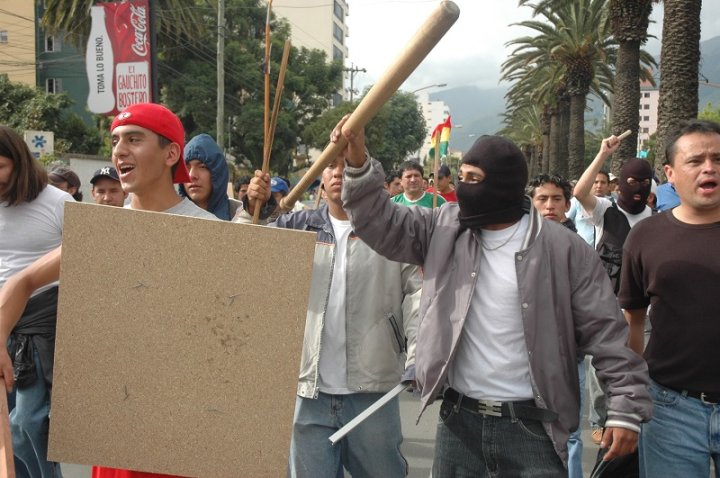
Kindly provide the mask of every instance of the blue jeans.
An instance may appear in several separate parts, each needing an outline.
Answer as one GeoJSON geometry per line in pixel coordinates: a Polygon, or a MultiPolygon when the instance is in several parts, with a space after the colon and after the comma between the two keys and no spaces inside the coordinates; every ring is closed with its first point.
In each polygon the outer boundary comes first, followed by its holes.
{"type": "Polygon", "coordinates": [[[576,431],[570,434],[568,441],[568,478],[583,478],[582,463],[583,446],[582,437],[582,412],[585,401],[586,389],[586,362],[584,359],[578,363],[578,371],[580,395],[579,420],[578,427],[576,431]]]}
{"type": "Polygon", "coordinates": [[[320,393],[317,399],[297,397],[290,451],[288,476],[295,478],[343,478],[343,467],[355,478],[404,477],[408,474],[408,465],[400,450],[402,435],[398,398],[393,399],[352,431],[334,446],[328,441],[331,435],[384,395],[380,393],[360,393],[344,395],[333,395],[320,393]]]}
{"type": "Polygon", "coordinates": [[[639,442],[640,476],[650,478],[670,476],[675,477],[708,477],[710,473],[710,459],[715,463],[715,477],[720,477],[720,404],[710,405],[694,398],[689,397],[651,381],[650,392],[654,405],[652,421],[643,424],[639,442]]]}
{"type": "Polygon", "coordinates": [[[34,356],[37,375],[35,382],[28,386],[20,389],[16,388],[8,396],[10,411],[10,423],[15,466],[17,478],[61,478],[62,476],[59,463],[47,461],[50,397],[50,393],[44,381],[41,364],[36,350],[34,356]]]}
{"type": "Polygon", "coordinates": [[[455,409],[451,402],[443,401],[440,411],[440,418],[437,429],[435,451],[432,476],[436,478],[456,478],[507,477],[511,478],[534,477],[567,477],[567,472],[541,422],[537,421],[480,415],[461,408],[455,409]]]}

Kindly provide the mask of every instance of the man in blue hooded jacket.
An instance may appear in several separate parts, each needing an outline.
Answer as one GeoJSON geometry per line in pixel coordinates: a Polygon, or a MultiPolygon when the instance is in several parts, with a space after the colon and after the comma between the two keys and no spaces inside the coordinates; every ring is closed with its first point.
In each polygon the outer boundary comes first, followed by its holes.
{"type": "Polygon", "coordinates": [[[186,145],[184,149],[184,155],[191,182],[179,185],[179,195],[189,198],[198,206],[212,213],[220,219],[229,220],[234,216],[240,203],[229,198],[227,194],[227,187],[229,180],[229,174],[225,156],[215,141],[207,134],[203,133],[192,138],[186,145]]]}

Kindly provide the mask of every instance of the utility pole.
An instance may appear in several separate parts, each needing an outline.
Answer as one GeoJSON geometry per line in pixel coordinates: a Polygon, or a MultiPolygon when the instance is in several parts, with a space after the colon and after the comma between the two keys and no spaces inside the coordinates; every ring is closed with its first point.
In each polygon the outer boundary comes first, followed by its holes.
{"type": "Polygon", "coordinates": [[[351,68],[344,68],[343,71],[350,73],[350,86],[349,90],[350,96],[350,100],[352,103],[355,90],[354,89],[354,77],[356,73],[360,72],[364,72],[368,71],[364,68],[359,68],[351,63],[351,68]]]}
{"type": "Polygon", "coordinates": [[[217,51],[217,113],[216,122],[217,136],[216,140],[221,149],[223,149],[224,141],[224,63],[224,50],[225,28],[225,0],[218,0],[218,28],[217,51]]]}

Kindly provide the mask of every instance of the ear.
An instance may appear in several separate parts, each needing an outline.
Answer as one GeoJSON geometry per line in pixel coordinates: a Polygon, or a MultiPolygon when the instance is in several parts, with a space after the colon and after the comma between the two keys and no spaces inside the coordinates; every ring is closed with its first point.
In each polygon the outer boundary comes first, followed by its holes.
{"type": "Polygon", "coordinates": [[[668,182],[672,183],[673,185],[675,184],[674,179],[674,170],[672,166],[668,164],[663,166],[665,174],[668,179],[668,182]]]}
{"type": "Polygon", "coordinates": [[[565,213],[569,212],[569,211],[571,207],[571,203],[570,201],[566,201],[565,212],[565,213]]]}
{"type": "Polygon", "coordinates": [[[176,143],[170,143],[166,148],[166,153],[165,164],[169,167],[173,166],[180,160],[181,152],[180,146],[176,143]]]}

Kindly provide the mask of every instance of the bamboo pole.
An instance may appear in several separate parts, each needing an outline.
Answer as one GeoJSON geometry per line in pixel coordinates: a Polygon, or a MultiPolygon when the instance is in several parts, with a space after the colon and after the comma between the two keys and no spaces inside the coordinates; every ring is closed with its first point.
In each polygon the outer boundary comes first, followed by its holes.
{"type": "MultiPolygon", "coordinates": [[[[343,129],[358,133],[370,121],[437,44],[458,18],[460,11],[455,3],[446,0],[441,2],[436,9],[422,25],[393,64],[389,67],[380,79],[370,90],[347,120],[343,129]]],[[[280,202],[280,208],[284,211],[290,211],[295,203],[303,193],[322,172],[324,168],[340,154],[347,145],[347,141],[342,135],[337,142],[329,144],[293,189],[280,202]]]]}
{"type": "MultiPolygon", "coordinates": [[[[272,114],[266,135],[265,136],[267,143],[264,147],[264,152],[262,168],[262,173],[267,174],[269,171],[270,160],[274,136],[278,119],[281,98],[284,87],[284,83],[291,44],[289,40],[285,40],[284,49],[276,89],[272,114]]],[[[256,207],[253,212],[253,224],[258,224],[261,207],[256,207]]]]}
{"type": "Polygon", "coordinates": [[[436,141],[434,153],[433,170],[433,192],[434,190],[433,198],[432,207],[437,209],[438,203],[438,177],[440,157],[440,144],[442,129],[436,135],[436,141]]]}

